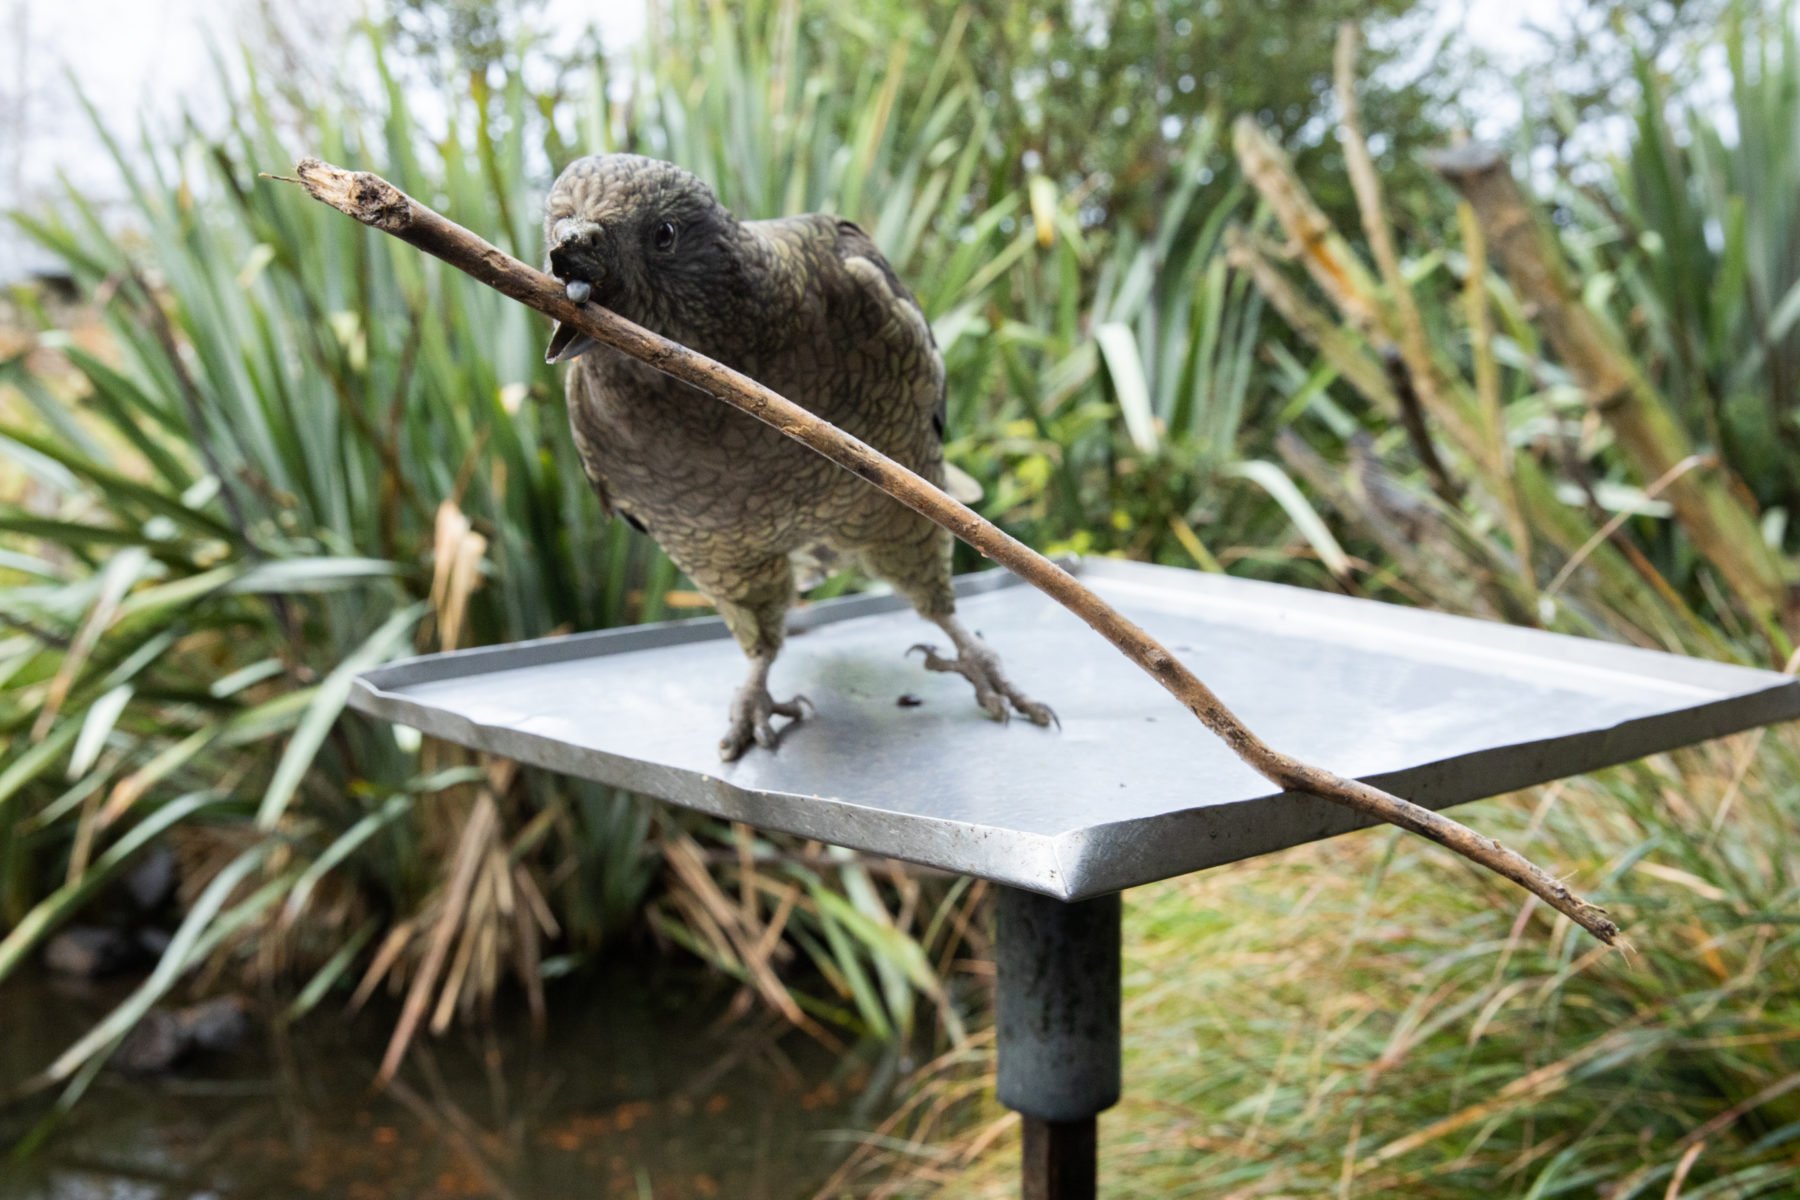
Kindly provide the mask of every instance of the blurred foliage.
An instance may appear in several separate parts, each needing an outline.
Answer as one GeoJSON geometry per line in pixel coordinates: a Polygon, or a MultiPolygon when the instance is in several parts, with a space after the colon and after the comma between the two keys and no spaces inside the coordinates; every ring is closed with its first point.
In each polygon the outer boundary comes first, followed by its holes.
{"type": "Polygon", "coordinates": [[[397,54],[447,73],[486,75],[491,71],[504,71],[516,58],[517,45],[522,31],[541,24],[545,0],[507,0],[503,3],[483,3],[476,0],[393,0],[386,13],[387,40],[397,54]]]}
{"type": "MultiPolygon", "coordinates": [[[[1718,48],[1714,33],[1729,13],[1741,17],[1747,7],[1760,7],[1773,15],[1774,5],[1734,5],[1731,0],[1571,0],[1546,9],[1526,26],[1524,44],[1508,47],[1511,62],[1503,67],[1494,61],[1491,50],[1477,43],[1461,47],[1457,73],[1512,81],[1522,109],[1522,132],[1564,172],[1591,170],[1596,153],[1612,148],[1619,123],[1642,102],[1640,64],[1647,62],[1682,81],[1682,86],[1705,85],[1707,47],[1718,48]],[[1530,80],[1554,78],[1554,87],[1533,87],[1530,80]]],[[[1476,115],[1468,103],[1457,103],[1465,121],[1476,115]]]]}
{"type": "MultiPolygon", "coordinates": [[[[1397,67],[1416,52],[1436,8],[1419,0],[1281,0],[1253,5],[1214,1],[1197,5],[1164,0],[1032,0],[929,0],[923,4],[876,6],[862,17],[886,39],[933,41],[962,30],[956,70],[969,76],[992,111],[1005,151],[1001,159],[1069,188],[1086,185],[1085,223],[1162,229],[1161,206],[1179,185],[1182,152],[1201,125],[1222,115],[1250,114],[1302,149],[1309,172],[1335,162],[1335,149],[1322,134],[1330,117],[1331,40],[1340,21],[1357,20],[1383,48],[1379,61],[1397,67]]],[[[1367,101],[1394,148],[1388,164],[1413,175],[1412,153],[1439,135],[1432,96],[1409,65],[1393,72],[1394,84],[1376,89],[1367,101]]],[[[820,38],[838,35],[819,4],[820,38]]]]}
{"type": "Polygon", "coordinates": [[[211,956],[255,976],[297,978],[303,1009],[361,973],[363,991],[407,980],[415,1003],[438,999],[438,1021],[481,1002],[511,972],[536,990],[543,940],[582,954],[634,920],[656,865],[642,855],[650,817],[640,804],[593,787],[512,772],[374,723],[339,719],[353,673],[400,653],[661,615],[672,574],[651,548],[599,523],[564,427],[556,385],[536,348],[537,321],[479,287],[330,219],[256,174],[294,161],[300,145],[351,161],[379,157],[408,184],[521,246],[531,226],[496,179],[524,180],[523,90],[492,102],[511,117],[511,136],[470,136],[480,112],[467,100],[434,146],[391,81],[374,119],[322,105],[300,130],[282,128],[256,95],[254,76],[222,136],[114,148],[140,236],[122,243],[78,193],[22,224],[69,264],[101,321],[82,338],[51,329],[3,369],[33,419],[0,437],[0,450],[30,481],[23,498],[0,513],[9,541],[4,683],[0,709],[10,748],[0,793],[0,875],[11,933],[0,944],[0,977],[10,972],[156,830],[175,842],[184,859],[188,916],[158,970],[116,1015],[56,1063],[49,1077],[77,1080],[190,965],[211,956]]]}
{"type": "MultiPolygon", "coordinates": [[[[1583,262],[1620,281],[1611,306],[1615,319],[1632,325],[1648,370],[1696,436],[1718,447],[1764,508],[1786,523],[1800,506],[1800,417],[1800,176],[1800,46],[1793,21],[1776,20],[1759,29],[1739,9],[1718,44],[1725,50],[1730,88],[1725,104],[1703,102],[1678,90],[1646,57],[1636,63],[1645,103],[1638,105],[1631,152],[1622,161],[1614,193],[1584,192],[1568,201],[1597,232],[1591,258],[1583,262]]],[[[1784,544],[1800,545],[1787,529],[1784,544]]]]}
{"type": "Polygon", "coordinates": [[[1787,513],[1797,416],[1783,374],[1792,343],[1778,310],[1800,282],[1784,188],[1761,183],[1787,169],[1800,102],[1792,37],[1763,43],[1734,24],[1721,35],[1735,69],[1734,112],[1666,102],[1648,65],[1639,134],[1606,183],[1578,186],[1552,174],[1541,213],[1489,203],[1443,205],[1434,229],[1412,228],[1404,259],[1383,180],[1367,166],[1364,130],[1352,119],[1340,129],[1359,201],[1357,238],[1324,216],[1287,157],[1250,122],[1235,129],[1238,157],[1288,240],[1241,228],[1228,235],[1230,261],[1251,276],[1311,354],[1285,371],[1295,393],[1309,398],[1282,443],[1283,453],[1337,511],[1356,547],[1404,563],[1404,577],[1440,604],[1687,650],[1782,664],[1795,636],[1791,597],[1752,594],[1760,567],[1793,581],[1787,513]],[[1515,291],[1490,244],[1528,227],[1532,278],[1515,291]],[[1687,521],[1690,492],[1727,511],[1736,545],[1687,521]],[[1378,452],[1382,427],[1421,469],[1397,474],[1378,452]],[[1376,436],[1375,456],[1344,436],[1365,430],[1376,436]],[[1667,132],[1672,119],[1688,126],[1682,149],[1667,132]],[[1349,480],[1330,479],[1334,458],[1352,469],[1349,480]]]}
{"type": "MultiPolygon", "coordinates": [[[[1627,919],[1633,954],[1596,948],[1576,928],[1400,833],[1379,830],[1270,857],[1251,869],[1208,872],[1132,891],[1125,906],[1124,1095],[1099,1123],[1106,1196],[1126,1200],[1238,1196],[1599,1197],[1615,1200],[1786,1198],[1800,1175],[1800,1063],[1793,1030],[1800,1011],[1795,845],[1769,832],[1791,827],[1800,797],[1800,740],[1786,732],[1650,761],[1482,806],[1481,827],[1542,861],[1585,864],[1580,885],[1627,919]]],[[[1017,1137],[991,1097],[992,1045],[976,1044],[930,1066],[905,1107],[816,1196],[1007,1198],[1017,1195],[1017,1137]]]]}

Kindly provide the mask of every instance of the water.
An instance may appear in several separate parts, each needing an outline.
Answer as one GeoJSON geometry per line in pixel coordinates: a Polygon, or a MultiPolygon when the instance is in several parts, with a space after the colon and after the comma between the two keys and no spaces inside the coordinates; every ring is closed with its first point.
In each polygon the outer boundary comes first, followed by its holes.
{"type": "MultiPolygon", "coordinates": [[[[788,1200],[811,1195],[850,1150],[853,1132],[880,1121],[884,1074],[872,1052],[839,1056],[762,1018],[730,1019],[731,991],[690,971],[615,966],[601,982],[567,983],[551,993],[549,1028],[540,1040],[523,1012],[501,1014],[488,1032],[466,1031],[420,1040],[396,1085],[380,1095],[369,1090],[393,1014],[373,1011],[352,1021],[323,1008],[284,1038],[262,1031],[233,1054],[203,1060],[164,1080],[104,1074],[44,1148],[23,1164],[0,1157],[0,1200],[319,1200],[440,1200],[482,1196],[508,1200],[788,1200]]],[[[43,1066],[130,986],[85,987],[35,975],[0,987],[0,1093],[43,1066]]],[[[0,1108],[0,1146],[12,1144],[36,1114],[0,1108]]]]}

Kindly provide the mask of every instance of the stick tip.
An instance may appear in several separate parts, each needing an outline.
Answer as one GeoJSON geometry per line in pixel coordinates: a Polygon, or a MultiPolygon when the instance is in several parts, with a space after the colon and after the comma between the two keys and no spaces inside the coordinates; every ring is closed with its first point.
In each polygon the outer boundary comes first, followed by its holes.
{"type": "Polygon", "coordinates": [[[312,197],[364,223],[391,233],[398,233],[410,223],[413,207],[405,194],[380,176],[367,172],[350,172],[311,155],[298,160],[295,168],[298,179],[312,197]]]}
{"type": "Polygon", "coordinates": [[[295,167],[296,174],[303,180],[317,180],[348,175],[348,173],[314,156],[307,156],[298,160],[295,167]]]}
{"type": "Polygon", "coordinates": [[[1586,930],[1606,945],[1630,952],[1630,944],[1621,939],[1619,926],[1600,907],[1575,899],[1574,906],[1569,915],[1586,930]]]}

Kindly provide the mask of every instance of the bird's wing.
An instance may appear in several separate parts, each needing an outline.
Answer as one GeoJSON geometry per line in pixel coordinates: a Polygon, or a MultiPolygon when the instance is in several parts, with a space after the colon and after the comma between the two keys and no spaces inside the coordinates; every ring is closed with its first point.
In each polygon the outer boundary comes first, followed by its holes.
{"type": "Polygon", "coordinates": [[[921,351],[931,364],[936,376],[936,395],[931,424],[941,442],[945,434],[947,414],[947,393],[942,362],[928,321],[920,304],[867,233],[852,221],[840,219],[835,222],[836,250],[841,261],[866,292],[870,292],[882,307],[891,311],[896,304],[906,319],[906,325],[921,343],[921,351]]]}
{"type": "MultiPolygon", "coordinates": [[[[914,329],[913,337],[922,343],[922,352],[929,362],[935,377],[935,394],[931,418],[932,428],[940,443],[945,439],[947,424],[947,379],[929,322],[915,296],[904,284],[868,234],[852,222],[840,219],[835,222],[836,243],[839,256],[867,290],[878,291],[877,298],[885,309],[897,305],[911,319],[905,323],[914,329]]],[[[944,487],[956,500],[972,505],[981,501],[984,492],[981,484],[956,465],[945,461],[944,487]]]]}

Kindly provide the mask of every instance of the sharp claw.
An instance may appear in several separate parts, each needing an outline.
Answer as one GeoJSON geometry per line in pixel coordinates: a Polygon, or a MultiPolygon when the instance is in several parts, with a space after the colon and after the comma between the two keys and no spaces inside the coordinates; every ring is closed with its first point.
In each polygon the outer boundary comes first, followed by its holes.
{"type": "Polygon", "coordinates": [[[790,725],[777,730],[772,721],[772,716],[781,716],[798,723],[812,703],[806,696],[798,695],[787,701],[775,701],[764,689],[760,694],[740,692],[731,709],[731,725],[719,744],[721,758],[727,762],[736,761],[753,745],[774,751],[790,725]]]}
{"type": "Polygon", "coordinates": [[[771,701],[769,708],[771,714],[784,716],[797,720],[802,719],[807,709],[811,708],[816,712],[810,700],[803,695],[797,695],[786,701],[771,701]]]}
{"type": "Polygon", "coordinates": [[[926,670],[959,673],[974,685],[978,705],[989,717],[1003,724],[1008,724],[1015,709],[1036,725],[1042,727],[1054,725],[1060,730],[1060,720],[1050,708],[1031,699],[1012,685],[1002,671],[997,657],[983,646],[959,643],[959,656],[954,659],[941,659],[934,646],[921,643],[910,647],[907,653],[924,652],[926,670]]]}
{"type": "Polygon", "coordinates": [[[921,652],[928,658],[935,656],[937,652],[935,646],[922,643],[912,645],[905,653],[905,656],[909,656],[915,652],[921,652]]]}

